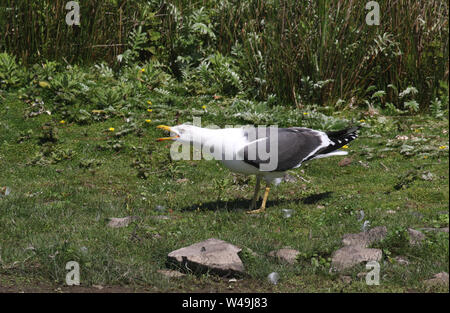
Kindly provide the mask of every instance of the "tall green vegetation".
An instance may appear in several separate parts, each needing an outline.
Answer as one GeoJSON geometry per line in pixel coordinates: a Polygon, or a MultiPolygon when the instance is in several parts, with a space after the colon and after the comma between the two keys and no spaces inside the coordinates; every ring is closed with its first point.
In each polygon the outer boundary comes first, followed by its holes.
{"type": "Polygon", "coordinates": [[[98,0],[78,1],[80,8],[80,25],[67,26],[66,21],[66,16],[70,11],[65,9],[68,0],[2,0],[0,6],[0,48],[16,54],[24,63],[30,63],[39,58],[65,60],[69,63],[102,59],[111,59],[126,47],[128,33],[137,23],[135,12],[138,1],[130,1],[122,0],[106,1],[98,0]]]}
{"type": "Polygon", "coordinates": [[[247,97],[266,100],[273,95],[281,102],[294,104],[298,107],[311,104],[365,105],[363,99],[372,99],[374,90],[383,91],[382,97],[376,97],[382,106],[394,107],[403,110],[408,109],[399,93],[411,86],[418,90],[414,100],[424,109],[437,101],[448,88],[449,60],[448,0],[415,1],[411,0],[380,1],[380,25],[367,26],[365,19],[369,11],[365,9],[366,0],[336,1],[250,0],[246,1],[214,0],[193,1],[183,0],[119,1],[80,1],[81,26],[72,27],[65,25],[66,1],[56,0],[17,1],[4,0],[0,8],[0,49],[13,53],[26,63],[40,58],[65,60],[69,62],[95,62],[106,59],[111,65],[118,64],[117,58],[127,57],[126,51],[134,51],[132,61],[144,63],[155,60],[167,66],[169,74],[186,85],[189,90],[202,93],[206,87],[210,91],[233,95],[245,93],[247,97]],[[130,49],[133,43],[139,27],[145,40],[139,43],[139,49],[130,49]]]}

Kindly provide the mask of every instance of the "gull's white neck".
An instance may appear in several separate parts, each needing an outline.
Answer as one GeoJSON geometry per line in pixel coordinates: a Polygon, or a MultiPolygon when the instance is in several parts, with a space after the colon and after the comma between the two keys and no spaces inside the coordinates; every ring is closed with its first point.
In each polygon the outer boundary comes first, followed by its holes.
{"type": "Polygon", "coordinates": [[[235,151],[241,147],[246,144],[246,139],[242,128],[233,128],[215,129],[207,128],[193,127],[189,130],[190,134],[190,141],[194,146],[198,147],[202,147],[208,148],[221,146],[235,151]]]}

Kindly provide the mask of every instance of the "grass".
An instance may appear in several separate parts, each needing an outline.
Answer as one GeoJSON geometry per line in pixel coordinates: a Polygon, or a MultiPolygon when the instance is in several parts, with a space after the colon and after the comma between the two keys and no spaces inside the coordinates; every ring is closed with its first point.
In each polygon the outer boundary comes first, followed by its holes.
{"type": "Polygon", "coordinates": [[[449,271],[448,233],[428,233],[426,240],[420,247],[411,248],[400,235],[408,228],[448,227],[449,178],[448,173],[448,120],[434,120],[429,116],[372,118],[355,111],[339,118],[365,118],[360,138],[350,144],[348,151],[353,160],[349,166],[339,167],[340,157],[317,160],[289,173],[296,181],[283,183],[271,191],[266,214],[254,215],[246,214],[256,179],[234,174],[215,161],[171,161],[168,144],[154,141],[163,134],[154,127],[160,123],[170,124],[192,120],[192,111],[202,115],[202,125],[217,123],[221,126],[246,122],[237,117],[226,117],[220,114],[229,99],[222,99],[212,102],[205,98],[188,99],[167,108],[153,99],[153,112],[135,110],[130,117],[138,127],[120,137],[115,134],[127,128],[126,117],[116,117],[85,125],[69,122],[61,123],[57,115],[42,114],[25,120],[24,113],[30,106],[18,99],[17,92],[4,93],[0,113],[0,186],[9,186],[12,193],[0,199],[0,286],[22,289],[56,289],[64,286],[66,261],[80,262],[82,287],[90,288],[94,285],[114,286],[132,290],[172,292],[208,291],[273,292],[372,292],[448,291],[448,287],[427,287],[423,281],[442,271],[449,271]],[[171,251],[212,237],[222,239],[243,248],[242,256],[248,275],[234,284],[211,275],[189,275],[176,279],[163,278],[157,271],[165,268],[166,256],[171,251]],[[340,247],[343,234],[361,232],[362,222],[357,220],[362,209],[371,226],[387,226],[389,238],[378,245],[384,251],[380,286],[368,286],[357,274],[366,270],[363,264],[343,273],[353,278],[351,285],[344,283],[338,273],[329,273],[329,257],[340,247]],[[267,257],[269,251],[288,246],[301,251],[297,265],[287,266],[267,257]],[[422,139],[431,147],[428,151],[409,156],[401,152],[403,142],[394,138],[398,135],[419,138],[417,147],[423,146],[422,139]],[[115,229],[106,226],[109,217],[138,216],[128,227],[115,229]],[[265,277],[275,270],[282,277],[277,285],[270,284],[265,277]],[[410,265],[400,265],[394,260],[399,254],[410,261],[410,265]],[[284,218],[281,209],[292,209],[295,213],[289,218],[284,218]],[[421,178],[424,172],[432,172],[432,181],[421,178]],[[201,105],[207,105],[207,112],[202,112],[201,105]],[[48,129],[57,129],[55,137],[48,129]],[[382,150],[391,142],[391,150],[382,150]],[[169,219],[159,219],[162,214],[169,219]],[[397,190],[393,186],[404,186],[397,190]]]}

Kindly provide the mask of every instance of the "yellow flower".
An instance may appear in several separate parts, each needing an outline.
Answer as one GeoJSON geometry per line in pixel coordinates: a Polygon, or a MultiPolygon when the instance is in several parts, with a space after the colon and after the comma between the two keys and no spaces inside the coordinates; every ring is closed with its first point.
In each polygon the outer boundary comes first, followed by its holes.
{"type": "Polygon", "coordinates": [[[345,145],[341,147],[344,149],[348,149],[349,148],[348,145],[345,145]]]}
{"type": "Polygon", "coordinates": [[[142,67],[141,72],[145,72],[145,68],[143,68],[142,67]]]}
{"type": "Polygon", "coordinates": [[[420,129],[414,129],[414,132],[418,133],[419,131],[420,133],[420,129]]]}
{"type": "Polygon", "coordinates": [[[63,120],[62,120],[58,123],[63,124],[66,122],[63,120]]]}
{"type": "Polygon", "coordinates": [[[308,115],[308,113],[306,112],[304,112],[303,115],[308,115]]]}
{"type": "Polygon", "coordinates": [[[204,105],[203,104],[202,109],[206,110],[206,106],[204,105]]]}
{"type": "Polygon", "coordinates": [[[110,127],[109,130],[110,132],[114,132],[115,129],[112,127],[110,127]]]}
{"type": "Polygon", "coordinates": [[[439,149],[442,149],[440,150],[445,149],[448,147],[444,145],[442,146],[440,146],[439,149]]]}
{"type": "Polygon", "coordinates": [[[360,120],[358,121],[362,123],[366,121],[364,119],[360,119],[362,120],[360,120]]]}
{"type": "Polygon", "coordinates": [[[429,157],[426,155],[422,157],[424,158],[422,159],[427,159],[429,157]]]}
{"type": "Polygon", "coordinates": [[[149,99],[147,102],[148,105],[152,105],[152,103],[149,99]]]}
{"type": "Polygon", "coordinates": [[[152,109],[147,109],[148,112],[152,112],[152,109]]]}
{"type": "Polygon", "coordinates": [[[150,119],[146,119],[145,121],[146,123],[150,123],[152,121],[150,119]]]}

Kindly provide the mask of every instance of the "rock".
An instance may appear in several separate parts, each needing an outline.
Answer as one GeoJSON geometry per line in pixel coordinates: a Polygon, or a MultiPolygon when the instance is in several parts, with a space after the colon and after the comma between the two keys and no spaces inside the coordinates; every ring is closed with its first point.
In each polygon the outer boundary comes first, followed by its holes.
{"type": "Polygon", "coordinates": [[[427,171],[428,172],[424,172],[421,176],[421,179],[428,181],[432,181],[435,177],[436,176],[432,173],[427,171]]]}
{"type": "Polygon", "coordinates": [[[336,270],[343,270],[354,266],[363,262],[376,261],[380,261],[382,257],[382,250],[378,249],[371,249],[356,245],[346,246],[338,250],[333,253],[331,266],[336,270]]]}
{"type": "Polygon", "coordinates": [[[345,166],[346,166],[352,163],[353,159],[352,161],[352,158],[349,158],[347,157],[343,159],[337,164],[342,167],[345,166]]]}
{"type": "Polygon", "coordinates": [[[366,232],[362,232],[354,234],[344,234],[342,242],[345,246],[358,246],[365,247],[369,245],[374,242],[379,241],[385,238],[387,234],[387,230],[385,226],[377,226],[366,232]]]}
{"type": "Polygon", "coordinates": [[[425,235],[421,232],[417,230],[411,229],[413,228],[408,228],[408,233],[410,238],[409,243],[412,245],[418,245],[425,239],[425,235]]]}
{"type": "Polygon", "coordinates": [[[269,282],[274,284],[276,285],[278,283],[280,276],[277,272],[273,272],[269,274],[268,277],[267,276],[269,282]]]}
{"type": "Polygon", "coordinates": [[[281,248],[283,249],[276,250],[269,252],[269,256],[274,257],[281,261],[289,264],[293,264],[296,263],[296,259],[299,253],[299,251],[293,249],[285,248],[281,248]]]}
{"type": "Polygon", "coordinates": [[[429,286],[444,285],[449,285],[449,274],[446,272],[441,272],[439,273],[434,275],[432,279],[425,280],[424,283],[425,284],[429,286]]]}
{"type": "Polygon", "coordinates": [[[349,276],[347,276],[341,275],[340,278],[342,282],[346,284],[350,284],[352,282],[352,278],[349,276]]]}
{"type": "Polygon", "coordinates": [[[449,227],[445,227],[441,228],[421,228],[422,231],[428,231],[441,232],[445,232],[449,233],[449,227]]]}
{"type": "Polygon", "coordinates": [[[109,221],[108,226],[114,228],[126,227],[130,223],[133,221],[138,219],[138,217],[134,216],[127,216],[129,217],[119,218],[113,218],[115,217],[109,218],[109,221]]]}
{"type": "Polygon", "coordinates": [[[294,211],[291,209],[282,209],[283,215],[286,218],[290,218],[292,215],[294,211]]]}
{"type": "Polygon", "coordinates": [[[357,278],[362,279],[366,277],[368,273],[369,272],[361,272],[357,274],[357,278]]]}
{"type": "Polygon", "coordinates": [[[5,186],[4,187],[0,187],[0,198],[3,197],[7,196],[9,195],[11,191],[9,187],[5,186]]]}
{"type": "Polygon", "coordinates": [[[398,256],[394,258],[397,263],[401,265],[409,265],[410,263],[406,258],[401,256],[398,256]]]}
{"type": "Polygon", "coordinates": [[[155,210],[159,212],[163,212],[167,210],[166,209],[164,206],[160,205],[156,205],[155,210]]]}
{"type": "Polygon", "coordinates": [[[287,174],[283,177],[283,180],[284,182],[293,183],[297,182],[297,178],[294,177],[294,176],[287,174]]]}
{"type": "Polygon", "coordinates": [[[379,226],[367,231],[354,234],[344,234],[342,241],[344,247],[334,252],[332,256],[332,269],[341,270],[349,268],[363,262],[374,261],[379,261],[382,257],[382,250],[378,249],[369,249],[368,246],[374,242],[379,241],[385,238],[387,234],[387,230],[385,226],[379,226]]]}
{"type": "Polygon", "coordinates": [[[370,225],[370,221],[368,220],[366,220],[361,227],[361,231],[363,232],[367,232],[368,228],[369,230],[370,225]]]}
{"type": "Polygon", "coordinates": [[[170,278],[174,278],[181,277],[185,276],[185,274],[178,271],[172,270],[158,270],[156,271],[166,277],[170,278]]]}
{"type": "Polygon", "coordinates": [[[208,272],[222,276],[239,276],[245,273],[244,265],[238,255],[241,249],[231,244],[221,240],[213,238],[173,251],[168,254],[168,265],[174,265],[180,268],[184,271],[199,273],[203,273],[208,272]]]}

